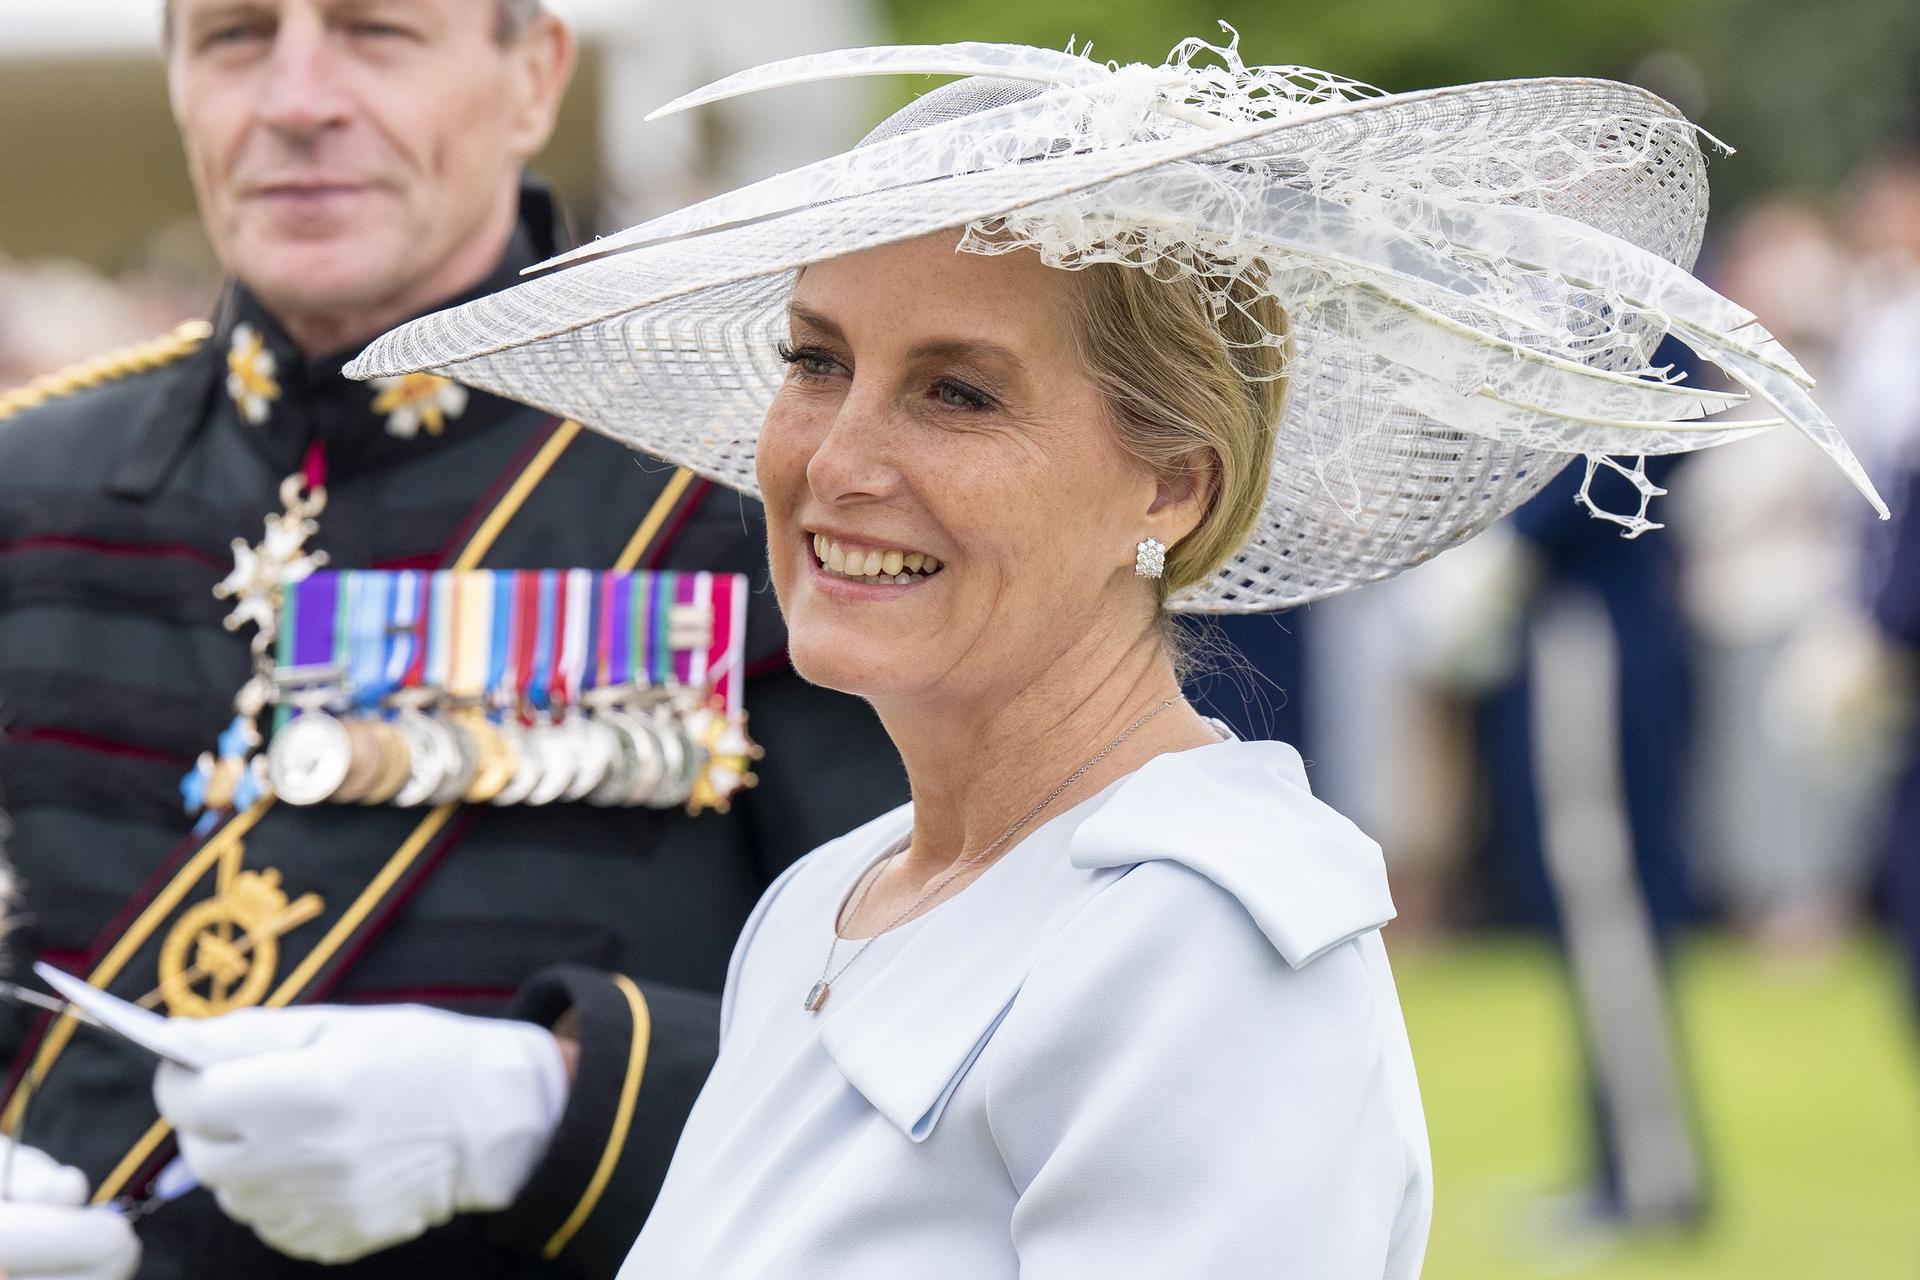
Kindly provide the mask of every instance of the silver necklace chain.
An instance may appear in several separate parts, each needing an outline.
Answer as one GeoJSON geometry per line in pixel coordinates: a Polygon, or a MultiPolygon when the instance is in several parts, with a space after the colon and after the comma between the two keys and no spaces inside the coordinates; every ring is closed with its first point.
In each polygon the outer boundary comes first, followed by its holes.
{"type": "MultiPolygon", "coordinates": [[[[833,983],[838,981],[879,937],[899,926],[958,876],[999,851],[1096,765],[1103,761],[1146,724],[1181,699],[1177,694],[1142,715],[1052,790],[989,845],[959,861],[934,878],[915,900],[867,938],[836,972],[831,969],[840,938],[837,921],[819,980],[812,986],[803,1005],[807,1012],[818,1012],[827,999],[833,983]]],[[[845,917],[850,923],[856,918],[874,884],[884,873],[888,865],[908,847],[908,840],[903,840],[867,875],[845,917]]]]}

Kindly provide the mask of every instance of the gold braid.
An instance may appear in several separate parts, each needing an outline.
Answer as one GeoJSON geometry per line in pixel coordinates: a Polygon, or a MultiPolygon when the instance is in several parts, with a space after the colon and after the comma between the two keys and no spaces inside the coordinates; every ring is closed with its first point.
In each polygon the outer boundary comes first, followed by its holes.
{"type": "Polygon", "coordinates": [[[210,336],[213,328],[203,319],[185,322],[166,335],[120,348],[42,376],[12,391],[0,392],[0,421],[58,398],[64,397],[108,382],[160,368],[194,353],[210,336]]]}

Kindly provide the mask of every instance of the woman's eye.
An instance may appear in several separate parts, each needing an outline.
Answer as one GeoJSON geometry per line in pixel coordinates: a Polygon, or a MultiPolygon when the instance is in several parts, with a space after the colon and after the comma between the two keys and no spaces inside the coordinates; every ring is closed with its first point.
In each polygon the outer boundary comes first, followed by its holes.
{"type": "Polygon", "coordinates": [[[991,397],[963,383],[950,379],[943,379],[934,386],[934,395],[941,404],[947,407],[966,410],[986,410],[995,406],[991,397]]]}
{"type": "Polygon", "coordinates": [[[793,370],[805,376],[816,377],[831,376],[839,367],[839,362],[826,353],[814,348],[794,348],[782,342],[777,349],[779,358],[793,370]]]}

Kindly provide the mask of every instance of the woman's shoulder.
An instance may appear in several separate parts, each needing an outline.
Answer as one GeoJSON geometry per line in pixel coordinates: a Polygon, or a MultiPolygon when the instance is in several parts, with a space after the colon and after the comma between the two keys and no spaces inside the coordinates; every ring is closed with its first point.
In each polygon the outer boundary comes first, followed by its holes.
{"type": "Polygon", "coordinates": [[[1127,874],[1087,906],[1094,929],[1110,928],[1119,936],[1190,930],[1196,919],[1216,917],[1253,927],[1268,949],[1297,970],[1348,941],[1379,929],[1395,915],[1380,847],[1343,816],[1312,795],[1299,754],[1283,743],[1234,741],[1158,757],[1127,780],[1076,832],[1069,849],[1072,863],[1082,869],[1127,868],[1127,874]]]}
{"type": "Polygon", "coordinates": [[[1022,1060],[1056,1064],[1067,1044],[1101,1043],[1108,1060],[1139,1054],[1177,1057],[1221,1023],[1273,1027],[1367,1059],[1398,1020],[1397,1000],[1378,931],[1393,915],[1380,847],[1310,793],[1297,753],[1280,743],[1230,742],[1157,758],[1133,776],[1078,828],[1068,848],[1073,866],[1115,876],[1089,897],[1036,954],[996,1036],[1003,1077],[1020,1078],[1022,1060]]]}

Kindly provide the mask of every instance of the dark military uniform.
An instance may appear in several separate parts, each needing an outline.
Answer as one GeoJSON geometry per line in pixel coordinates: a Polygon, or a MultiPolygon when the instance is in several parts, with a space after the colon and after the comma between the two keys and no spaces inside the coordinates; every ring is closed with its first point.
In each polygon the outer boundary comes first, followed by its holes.
{"type": "MultiPolygon", "coordinates": [[[[716,1048],[718,995],[737,930],[769,880],[801,853],[905,798],[897,759],[864,704],[805,685],[790,669],[765,569],[763,517],[756,505],[697,481],[656,511],[673,470],[535,410],[482,395],[423,401],[341,377],[344,357],[306,361],[244,290],[230,289],[212,327],[14,397],[0,431],[0,782],[14,826],[10,852],[26,888],[15,960],[49,959],[132,999],[155,991],[169,937],[239,871],[278,873],[276,892],[317,896],[325,910],[252,953],[295,1001],[423,1002],[467,1012],[568,1019],[583,1054],[558,1137],[517,1203],[502,1214],[461,1220],[344,1269],[356,1277],[612,1275],[640,1226],[716,1048]],[[486,568],[609,568],[651,512],[657,525],[639,568],[747,572],[755,584],[748,625],[750,730],[766,749],[760,783],[724,814],[557,805],[544,808],[463,806],[448,816],[388,807],[266,805],[210,832],[190,833],[178,790],[182,776],[220,734],[250,669],[246,638],[228,632],[212,589],[231,565],[230,540],[256,541],[284,478],[314,460],[317,441],[329,498],[314,540],[336,567],[435,568],[466,559],[486,568]]],[[[0,1055],[15,1062],[8,1095],[17,1106],[30,1066],[41,1077],[20,1113],[22,1139],[82,1168],[105,1193],[139,1198],[171,1151],[150,1099],[151,1062],[96,1033],[0,1007],[0,1055]]],[[[146,1277],[278,1277],[318,1270],[274,1254],[199,1191],[160,1204],[141,1220],[146,1277]]],[[[554,250],[553,213],[542,192],[527,188],[518,235],[483,293],[554,250]]]]}

